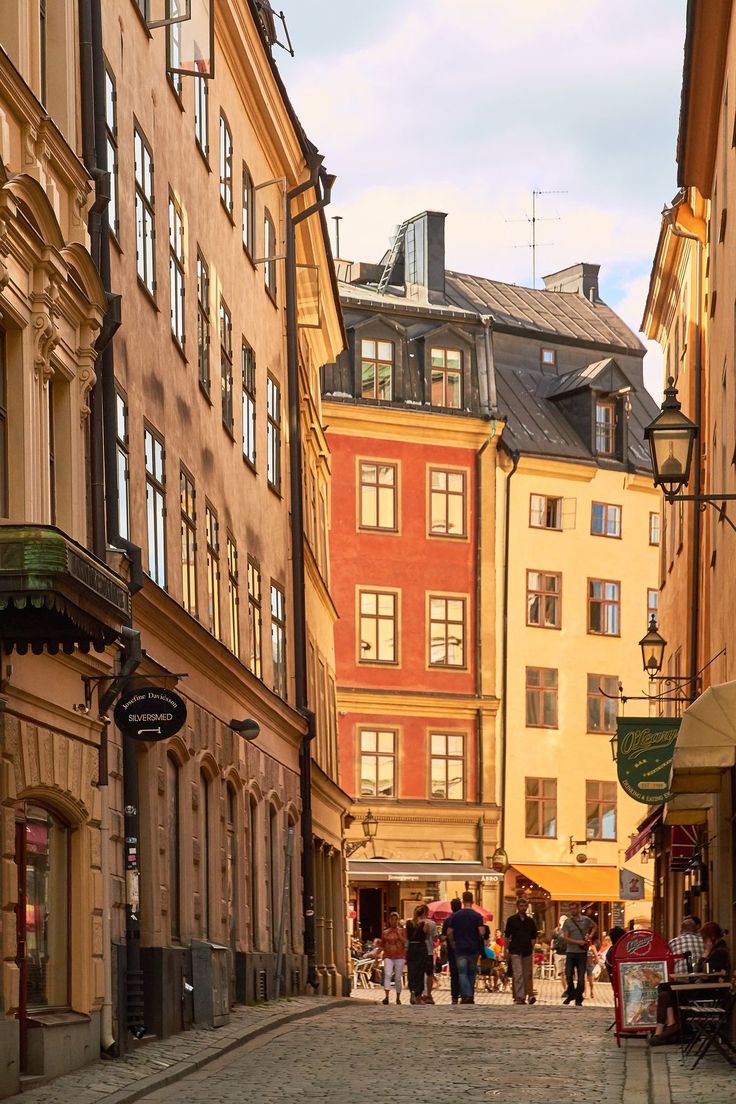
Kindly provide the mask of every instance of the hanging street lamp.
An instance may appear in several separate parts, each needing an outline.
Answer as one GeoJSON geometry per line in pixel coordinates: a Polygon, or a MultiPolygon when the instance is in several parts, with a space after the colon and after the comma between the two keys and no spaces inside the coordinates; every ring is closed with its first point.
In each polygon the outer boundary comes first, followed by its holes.
{"type": "Polygon", "coordinates": [[[666,647],[666,641],[659,633],[655,615],[652,613],[647,633],[639,642],[641,648],[644,672],[649,675],[649,679],[654,679],[660,672],[662,668],[664,652],[666,647]]]}

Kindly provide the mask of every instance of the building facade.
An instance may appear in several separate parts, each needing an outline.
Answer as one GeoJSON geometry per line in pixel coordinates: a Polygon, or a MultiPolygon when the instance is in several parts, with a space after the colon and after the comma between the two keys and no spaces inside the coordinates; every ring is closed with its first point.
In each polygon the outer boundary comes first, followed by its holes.
{"type": "Polygon", "coordinates": [[[389,909],[408,916],[417,900],[453,896],[470,884],[482,904],[496,912],[498,878],[490,863],[498,841],[494,603],[495,455],[501,428],[493,400],[492,367],[477,314],[449,305],[444,294],[444,214],[428,211],[408,223],[403,245],[427,259],[404,277],[404,253],[392,262],[388,294],[376,290],[385,266],[338,266],[349,350],[324,374],[325,414],[333,460],[333,563],[335,601],[341,616],[336,629],[341,786],[355,796],[351,837],[359,843],[368,809],[379,821],[375,838],[349,861],[349,894],[363,939],[379,934],[389,909]]]}
{"type": "Polygon", "coordinates": [[[673,379],[683,410],[698,427],[687,494],[717,496],[711,504],[692,502],[663,505],[663,515],[678,535],[662,560],[662,633],[667,641],[667,657],[682,653],[682,725],[673,760],[672,800],[664,806],[662,822],[653,835],[656,852],[656,877],[662,903],[656,923],[668,935],[677,929],[683,913],[714,920],[732,931],[734,919],[733,866],[733,751],[707,720],[694,743],[688,729],[708,699],[699,695],[714,688],[731,703],[736,702],[733,675],[733,583],[729,560],[733,552],[732,502],[717,502],[718,493],[734,494],[733,448],[734,330],[735,275],[728,251],[733,229],[727,219],[734,183],[732,134],[736,37],[732,2],[724,0],[707,6],[688,3],[677,159],[679,192],[664,211],[642,327],[664,347],[667,375],[673,379]]]}
{"type": "Polygon", "coordinates": [[[268,11],[244,2],[192,6],[193,17],[157,27],[144,0],[4,6],[0,22],[3,73],[2,184],[2,526],[2,683],[3,1051],[18,1056],[3,1069],[2,1092],[16,1092],[20,1073],[52,1075],[108,1052],[125,1051],[145,1031],[164,1036],[196,1022],[222,1023],[232,1002],[300,991],[308,981],[340,993],[346,974],[343,819],[348,801],[336,782],[333,618],[328,567],[329,456],[320,419],[319,370],[344,344],[323,210],[332,183],[301,127],[270,54],[274,31],[268,11]],[[153,685],[179,693],[187,705],[186,725],[168,741],[133,743],[112,724],[112,706],[122,690],[153,685]],[[304,498],[316,469],[323,508],[304,534],[304,498]],[[325,679],[307,679],[307,636],[319,653],[325,679]],[[15,929],[16,909],[25,899],[25,930],[15,929]]]}
{"type": "MultiPolygon", "coordinates": [[[[517,892],[527,892],[541,927],[549,933],[568,904],[579,897],[604,926],[624,917],[618,871],[626,865],[639,872],[639,859],[623,860],[641,809],[618,791],[612,750],[621,682],[631,695],[644,689],[637,644],[658,601],[659,512],[642,431],[656,410],[642,382],[643,345],[598,296],[598,266],[580,265],[548,277],[543,292],[445,270],[443,216],[432,212],[407,221],[381,265],[338,263],[349,350],[325,377],[326,409],[334,455],[335,502],[346,522],[335,538],[338,623],[338,699],[342,785],[356,796],[354,834],[369,808],[379,821],[368,855],[350,861],[350,886],[362,935],[370,935],[389,906],[408,912],[413,898],[444,896],[474,881],[469,873],[449,878],[447,860],[484,863],[473,888],[499,918],[513,909],[517,892]],[[493,883],[495,849],[504,850],[509,865],[502,885],[493,883]],[[470,831],[473,823],[494,825],[478,846],[470,831]],[[455,789],[443,780],[454,757],[455,789]],[[450,629],[449,606],[459,611],[450,629]]],[[[649,904],[630,905],[627,918],[648,921],[649,904]]]]}

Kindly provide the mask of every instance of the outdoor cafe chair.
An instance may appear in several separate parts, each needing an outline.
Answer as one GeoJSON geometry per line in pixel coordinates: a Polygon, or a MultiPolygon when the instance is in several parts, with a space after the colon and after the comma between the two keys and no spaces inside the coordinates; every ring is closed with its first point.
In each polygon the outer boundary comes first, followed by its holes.
{"type": "Polygon", "coordinates": [[[683,1062],[688,1055],[694,1054],[694,1061],[690,1068],[694,1069],[713,1046],[731,1064],[736,1064],[736,1048],[730,1038],[731,1022],[736,1004],[736,989],[732,988],[725,996],[711,1000],[696,1000],[690,1005],[682,1005],[679,1010],[683,1041],[682,1056],[683,1062]]]}

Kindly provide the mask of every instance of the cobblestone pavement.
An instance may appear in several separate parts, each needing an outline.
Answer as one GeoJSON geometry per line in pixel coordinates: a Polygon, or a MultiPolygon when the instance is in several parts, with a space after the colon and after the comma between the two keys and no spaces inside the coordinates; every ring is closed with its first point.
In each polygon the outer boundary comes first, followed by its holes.
{"type": "Polygon", "coordinates": [[[97,1060],[73,1072],[4,1100],[3,1104],[122,1104],[138,1099],[153,1089],[182,1077],[274,1025],[320,1012],[345,1002],[324,997],[301,997],[250,1006],[238,1006],[233,1010],[229,1024],[217,1029],[198,1028],[183,1032],[164,1040],[142,1044],[132,1053],[116,1060],[97,1060]]]}
{"type": "Polygon", "coordinates": [[[719,1055],[712,1053],[706,1056],[694,1071],[690,1069],[691,1060],[684,1065],[680,1058],[680,1048],[675,1046],[667,1048],[666,1056],[654,1063],[653,1078],[659,1081],[659,1071],[665,1062],[669,1076],[670,1104],[725,1104],[736,1100],[736,1070],[719,1055]]]}
{"type": "MultiPolygon", "coordinates": [[[[561,1004],[562,990],[561,984],[554,980],[534,979],[534,986],[538,1004],[547,1006],[561,1004]]],[[[592,1000],[586,996],[584,1007],[613,1009],[613,994],[611,985],[606,982],[594,985],[594,996],[592,1000]]],[[[485,992],[483,988],[476,987],[476,1003],[481,1005],[500,1006],[512,1006],[512,996],[510,987],[506,992],[485,992]]],[[[440,985],[433,990],[433,998],[436,1004],[451,1004],[451,998],[448,979],[442,978],[440,985]]],[[[362,1000],[379,1001],[383,998],[383,989],[379,986],[373,986],[368,989],[356,989],[353,996],[362,1000]]],[[[404,995],[402,1000],[408,1000],[408,996],[404,995]]]]}
{"type": "Polygon", "coordinates": [[[205,1099],[212,1104],[242,1104],[245,1095],[261,1104],[320,1101],[329,1104],[432,1104],[444,1101],[512,1101],[516,1104],[564,1104],[581,1100],[588,1104],[625,1104],[647,1100],[645,1081],[641,1086],[643,1095],[625,1096],[626,1052],[617,1050],[613,1037],[605,1031],[611,1016],[605,1009],[495,1006],[491,1005],[418,1007],[358,1003],[276,1030],[171,1087],[146,1097],[145,1104],[199,1104],[205,1099]]]}

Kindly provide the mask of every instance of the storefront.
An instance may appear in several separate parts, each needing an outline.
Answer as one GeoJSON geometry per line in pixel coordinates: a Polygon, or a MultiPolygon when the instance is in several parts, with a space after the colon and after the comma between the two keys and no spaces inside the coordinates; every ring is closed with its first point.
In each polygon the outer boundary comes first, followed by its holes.
{"type": "Polygon", "coordinates": [[[613,926],[622,926],[632,920],[637,927],[648,923],[650,902],[623,902],[620,896],[618,867],[609,866],[535,865],[519,864],[508,868],[504,883],[504,918],[513,914],[518,896],[526,896],[542,938],[549,939],[561,917],[569,915],[571,903],[579,902],[585,912],[598,926],[600,932],[606,932],[613,926]]]}
{"type": "Polygon", "coordinates": [[[365,942],[380,936],[390,911],[397,911],[402,918],[410,917],[416,904],[426,901],[447,900],[460,895],[467,889],[474,893],[474,900],[496,916],[498,912],[497,898],[503,876],[480,863],[464,862],[452,862],[350,859],[348,866],[349,890],[349,911],[355,913],[354,935],[365,942]]]}

